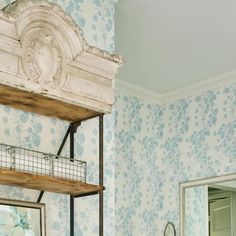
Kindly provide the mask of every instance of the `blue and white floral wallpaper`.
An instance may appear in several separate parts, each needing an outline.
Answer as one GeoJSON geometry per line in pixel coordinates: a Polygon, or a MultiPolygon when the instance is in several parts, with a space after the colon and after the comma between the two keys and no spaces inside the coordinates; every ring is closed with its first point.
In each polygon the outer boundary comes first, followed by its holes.
{"type": "Polygon", "coordinates": [[[116,190],[116,235],[120,236],[123,235],[131,236],[136,235],[157,235],[158,229],[157,218],[163,208],[163,202],[165,195],[163,191],[165,176],[165,172],[162,168],[158,166],[158,157],[161,156],[161,140],[163,136],[163,131],[164,127],[163,120],[163,112],[160,106],[154,104],[150,104],[135,97],[128,96],[118,93],[115,109],[115,129],[116,167],[116,180],[115,184],[116,190]]]}
{"type": "Polygon", "coordinates": [[[209,235],[208,230],[208,187],[206,186],[197,186],[199,187],[194,187],[186,188],[185,193],[185,214],[184,221],[185,219],[184,229],[184,233],[185,235],[198,236],[207,236],[209,235]]]}
{"type": "MultiPolygon", "coordinates": [[[[0,142],[34,149],[47,152],[56,153],[64,136],[65,132],[68,127],[68,123],[63,121],[17,110],[7,106],[0,106],[0,121],[1,127],[0,138],[0,142]]],[[[77,23],[82,28],[86,40],[90,44],[112,52],[114,49],[114,0],[52,0],[63,8],[66,12],[72,16],[77,23]]],[[[114,204],[114,162],[115,158],[114,153],[114,120],[113,115],[107,115],[104,122],[105,150],[105,183],[106,187],[105,198],[105,209],[104,216],[105,226],[104,230],[105,234],[110,236],[115,235],[114,228],[115,217],[114,204]]],[[[82,124],[76,135],[76,156],[80,159],[87,161],[88,169],[88,182],[94,183],[98,183],[98,120],[95,119],[82,124]]],[[[47,235],[52,236],[69,236],[69,197],[66,195],[46,193],[41,201],[46,203],[47,229],[47,235]]],[[[75,236],[98,236],[98,196],[77,199],[75,202],[76,209],[75,218],[75,236]]],[[[7,198],[36,201],[39,193],[39,191],[28,190],[14,187],[1,186],[0,191],[1,198],[7,198]]],[[[0,7],[4,7],[7,4],[14,1],[4,0],[0,0],[0,7]]],[[[68,149],[62,153],[68,157],[68,149]]]]}
{"type": "MultiPolygon", "coordinates": [[[[161,107],[157,105],[119,91],[117,95],[115,118],[116,177],[115,184],[116,192],[115,196],[116,224],[116,236],[132,236],[136,235],[151,236],[161,236],[168,221],[173,222],[177,229],[177,235],[179,235],[179,183],[186,181],[227,174],[236,173],[236,84],[231,84],[214,90],[210,90],[196,96],[179,100],[161,107]]],[[[202,201],[197,201],[195,209],[199,208],[202,201]]],[[[188,228],[189,232],[194,232],[193,228],[188,228]]]]}
{"type": "MultiPolygon", "coordinates": [[[[108,51],[114,51],[114,5],[117,0],[48,0],[48,1],[56,3],[62,7],[64,11],[71,15],[80,28],[83,30],[86,41],[91,45],[104,49],[108,51]]],[[[8,4],[16,0],[0,0],[0,8],[2,8],[8,4]]]]}
{"type": "MultiPolygon", "coordinates": [[[[236,83],[213,90],[210,90],[196,96],[179,100],[161,107],[157,104],[146,101],[117,90],[116,103],[112,113],[105,118],[105,230],[105,236],[162,236],[167,221],[172,221],[175,225],[179,235],[179,183],[184,181],[236,172],[236,83]]],[[[34,149],[55,153],[58,148],[68,126],[66,122],[16,110],[7,106],[0,106],[0,119],[1,123],[0,142],[27,147],[34,149]]],[[[63,7],[76,21],[83,30],[86,40],[91,44],[110,51],[114,51],[114,0],[53,0],[63,7]]],[[[76,155],[81,159],[88,161],[88,181],[96,183],[98,174],[97,162],[98,152],[98,134],[97,119],[83,124],[76,136],[76,155]]],[[[69,198],[65,195],[46,193],[43,199],[47,208],[47,234],[55,236],[69,236],[69,198]]],[[[95,196],[76,200],[76,222],[75,236],[89,236],[98,235],[98,200],[95,196]]],[[[2,186],[0,190],[0,197],[17,199],[36,200],[38,195],[38,191],[2,186]]],[[[0,0],[1,8],[11,1],[0,0]]],[[[68,150],[65,150],[64,155],[68,155],[68,150]]]]}

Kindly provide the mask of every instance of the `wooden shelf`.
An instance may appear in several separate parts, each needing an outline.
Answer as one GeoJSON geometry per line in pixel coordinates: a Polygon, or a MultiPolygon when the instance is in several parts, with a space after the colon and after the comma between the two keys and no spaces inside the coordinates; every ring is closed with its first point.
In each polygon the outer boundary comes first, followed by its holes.
{"type": "Polygon", "coordinates": [[[37,190],[46,191],[65,194],[69,194],[75,196],[83,195],[96,192],[100,190],[102,189],[99,185],[95,185],[83,183],[79,181],[64,180],[64,179],[46,176],[32,174],[8,170],[4,169],[0,169],[0,184],[28,188],[37,190]]]}
{"type": "Polygon", "coordinates": [[[13,107],[19,109],[29,112],[34,112],[43,115],[52,117],[56,117],[63,120],[72,121],[79,121],[94,117],[99,115],[100,113],[96,111],[87,109],[87,108],[73,104],[71,104],[45,96],[46,95],[41,95],[23,90],[0,84],[0,103],[4,105],[8,105],[13,107]]]}

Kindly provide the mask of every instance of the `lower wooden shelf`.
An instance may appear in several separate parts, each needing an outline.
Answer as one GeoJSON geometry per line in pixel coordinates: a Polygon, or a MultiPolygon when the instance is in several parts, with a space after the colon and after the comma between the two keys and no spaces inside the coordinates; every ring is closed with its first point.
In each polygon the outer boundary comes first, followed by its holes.
{"type": "Polygon", "coordinates": [[[83,195],[96,192],[102,189],[99,185],[94,185],[85,183],[78,181],[65,180],[65,179],[47,176],[38,175],[27,173],[14,171],[12,170],[0,169],[0,184],[28,188],[37,190],[53,192],[72,195],[76,196],[83,195]]]}

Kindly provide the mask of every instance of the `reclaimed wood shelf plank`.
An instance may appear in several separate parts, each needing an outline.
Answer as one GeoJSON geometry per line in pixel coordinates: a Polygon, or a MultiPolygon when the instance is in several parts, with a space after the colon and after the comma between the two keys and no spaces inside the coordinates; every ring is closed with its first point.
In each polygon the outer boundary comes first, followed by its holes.
{"type": "Polygon", "coordinates": [[[60,178],[47,176],[37,175],[29,173],[21,172],[5,169],[0,169],[0,184],[21,187],[38,190],[65,194],[69,194],[75,196],[77,196],[92,193],[101,190],[101,187],[98,185],[89,184],[78,181],[67,180],[60,178]]]}
{"type": "Polygon", "coordinates": [[[84,107],[73,104],[71,104],[58,100],[53,99],[46,96],[41,95],[29,92],[8,86],[0,85],[0,103],[4,105],[8,105],[13,107],[17,109],[23,110],[29,112],[34,112],[43,115],[52,117],[56,117],[63,120],[72,121],[79,121],[87,119],[92,118],[99,115],[100,113],[96,111],[88,109],[84,107]]]}

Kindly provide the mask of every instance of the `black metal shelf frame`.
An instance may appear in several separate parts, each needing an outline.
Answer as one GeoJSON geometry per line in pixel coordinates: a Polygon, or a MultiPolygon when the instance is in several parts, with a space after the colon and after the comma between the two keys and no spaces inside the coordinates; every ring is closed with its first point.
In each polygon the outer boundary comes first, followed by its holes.
{"type": "MultiPolygon", "coordinates": [[[[94,195],[99,194],[99,236],[103,236],[104,229],[103,211],[104,203],[103,192],[105,189],[104,185],[103,187],[104,181],[104,165],[103,161],[104,161],[103,139],[104,133],[103,135],[104,127],[103,123],[104,119],[104,114],[101,114],[97,117],[99,117],[99,182],[100,190],[98,191],[82,194],[76,196],[70,195],[70,236],[74,236],[74,202],[76,198],[85,197],[94,195]]],[[[59,149],[56,156],[60,156],[61,153],[68,138],[69,136],[70,138],[70,159],[74,159],[74,149],[75,133],[77,132],[78,128],[81,124],[81,122],[88,120],[89,119],[85,119],[80,121],[70,123],[59,149]]],[[[41,191],[38,198],[37,203],[40,203],[44,194],[44,191],[41,191]]],[[[91,117],[94,118],[96,117],[91,117]]]]}

